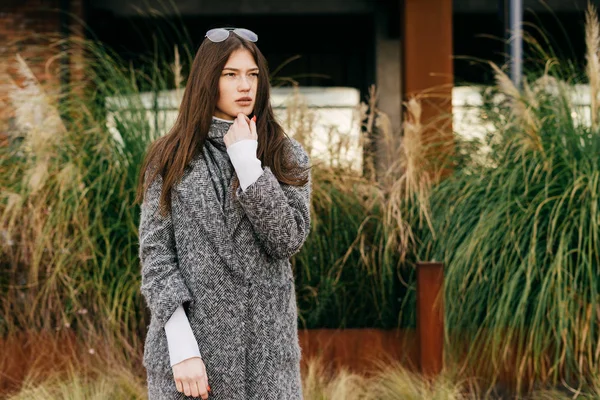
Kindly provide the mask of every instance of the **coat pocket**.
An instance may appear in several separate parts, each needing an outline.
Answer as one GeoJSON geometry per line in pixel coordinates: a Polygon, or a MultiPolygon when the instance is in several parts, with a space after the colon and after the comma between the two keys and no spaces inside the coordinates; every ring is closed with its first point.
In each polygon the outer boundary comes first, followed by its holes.
{"type": "Polygon", "coordinates": [[[297,307],[295,289],[295,284],[293,279],[286,279],[283,285],[277,285],[276,295],[271,300],[271,308],[274,319],[274,328],[272,332],[272,343],[276,344],[273,348],[277,357],[281,358],[283,362],[299,362],[301,355],[301,351],[298,339],[297,307]]]}

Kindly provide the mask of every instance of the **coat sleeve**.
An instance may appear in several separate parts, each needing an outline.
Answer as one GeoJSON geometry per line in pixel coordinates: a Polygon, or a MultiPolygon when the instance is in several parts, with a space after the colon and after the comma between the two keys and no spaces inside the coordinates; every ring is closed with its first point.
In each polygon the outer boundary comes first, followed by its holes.
{"type": "Polygon", "coordinates": [[[163,327],[179,305],[193,300],[192,296],[179,270],[176,252],[171,214],[164,217],[159,214],[159,202],[162,186],[162,178],[159,174],[148,188],[141,206],[141,214],[139,226],[139,256],[141,264],[141,292],[145,299],[153,318],[163,327]]]}
{"type": "MultiPolygon", "coordinates": [[[[311,226],[310,209],[311,187],[311,174],[309,169],[305,173],[309,181],[301,187],[279,183],[269,166],[264,166],[262,175],[245,190],[238,188],[236,192],[237,197],[267,253],[276,259],[286,259],[299,252],[309,233],[311,226]]],[[[309,166],[309,156],[299,143],[293,139],[289,139],[291,150],[290,154],[295,158],[295,162],[303,170],[309,166]]]]}

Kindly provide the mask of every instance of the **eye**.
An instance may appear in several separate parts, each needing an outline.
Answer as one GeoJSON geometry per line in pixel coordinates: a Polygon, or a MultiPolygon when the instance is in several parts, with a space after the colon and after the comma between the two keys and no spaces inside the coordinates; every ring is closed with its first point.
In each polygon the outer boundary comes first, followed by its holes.
{"type": "Polygon", "coordinates": [[[231,72],[227,73],[225,73],[224,76],[235,76],[235,73],[231,72]]]}
{"type": "Polygon", "coordinates": [[[251,73],[251,75],[256,77],[260,74],[257,73],[251,73]]]}

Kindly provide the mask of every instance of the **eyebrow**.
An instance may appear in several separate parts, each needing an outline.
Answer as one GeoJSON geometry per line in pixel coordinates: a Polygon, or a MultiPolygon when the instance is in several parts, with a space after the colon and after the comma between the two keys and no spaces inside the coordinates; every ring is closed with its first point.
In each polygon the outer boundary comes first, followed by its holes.
{"type": "MultiPolygon", "coordinates": [[[[224,70],[230,70],[238,72],[241,70],[235,68],[225,67],[224,70]]],[[[255,68],[250,68],[249,71],[259,70],[259,68],[257,67],[253,67],[255,68]]]]}

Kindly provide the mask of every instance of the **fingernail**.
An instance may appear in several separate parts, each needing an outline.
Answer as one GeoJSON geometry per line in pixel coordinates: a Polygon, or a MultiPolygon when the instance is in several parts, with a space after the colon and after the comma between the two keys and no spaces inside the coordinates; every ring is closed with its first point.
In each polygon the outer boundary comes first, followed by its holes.
{"type": "Polygon", "coordinates": [[[256,116],[257,115],[253,116],[252,120],[255,122],[256,122],[256,116]]]}

